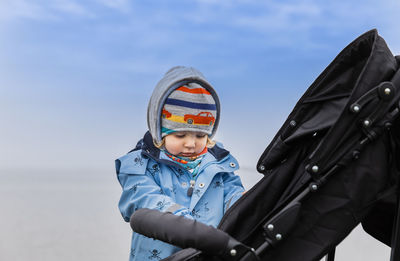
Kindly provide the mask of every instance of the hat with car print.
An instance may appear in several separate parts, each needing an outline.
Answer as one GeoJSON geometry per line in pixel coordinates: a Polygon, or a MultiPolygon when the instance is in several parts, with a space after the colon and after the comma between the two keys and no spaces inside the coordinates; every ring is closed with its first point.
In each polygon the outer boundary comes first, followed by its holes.
{"type": "Polygon", "coordinates": [[[217,93],[201,72],[192,67],[176,66],[168,70],[156,85],[150,98],[147,111],[147,121],[148,129],[152,137],[154,144],[161,144],[163,137],[175,131],[197,131],[205,133],[212,139],[218,128],[220,117],[220,102],[217,93]]]}
{"type": "Polygon", "coordinates": [[[194,131],[204,133],[209,135],[212,133],[217,114],[217,108],[215,100],[209,91],[197,83],[188,83],[177,88],[166,98],[161,115],[161,127],[162,137],[163,137],[174,132],[183,131],[194,131]]]}

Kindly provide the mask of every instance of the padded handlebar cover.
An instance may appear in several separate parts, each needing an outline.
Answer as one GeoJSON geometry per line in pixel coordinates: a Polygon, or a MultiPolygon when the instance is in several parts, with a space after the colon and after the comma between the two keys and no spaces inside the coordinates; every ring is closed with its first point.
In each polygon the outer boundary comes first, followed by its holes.
{"type": "Polygon", "coordinates": [[[130,220],[131,229],[136,232],[149,237],[153,238],[184,248],[192,247],[213,255],[224,256],[231,248],[240,243],[224,232],[206,224],[167,212],[162,212],[155,210],[143,208],[135,211],[130,220]]]}

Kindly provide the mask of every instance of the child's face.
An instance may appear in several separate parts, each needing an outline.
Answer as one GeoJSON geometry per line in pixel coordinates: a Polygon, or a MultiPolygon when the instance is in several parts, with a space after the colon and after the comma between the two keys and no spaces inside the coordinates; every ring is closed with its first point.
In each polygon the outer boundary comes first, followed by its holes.
{"type": "Polygon", "coordinates": [[[207,135],[203,133],[193,132],[177,132],[170,134],[165,137],[165,147],[168,152],[172,154],[177,156],[188,157],[192,157],[197,155],[203,151],[206,146],[207,142],[207,135]]]}

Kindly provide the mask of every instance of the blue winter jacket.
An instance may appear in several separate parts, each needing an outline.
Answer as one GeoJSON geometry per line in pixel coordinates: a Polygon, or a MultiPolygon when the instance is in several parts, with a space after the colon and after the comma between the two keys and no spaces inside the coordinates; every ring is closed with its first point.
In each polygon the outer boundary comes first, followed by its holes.
{"type": "MultiPolygon", "coordinates": [[[[192,196],[187,195],[191,174],[170,159],[162,152],[153,145],[151,136],[149,132],[138,143],[135,149],[124,156],[116,160],[116,169],[118,178],[123,190],[119,204],[120,211],[125,221],[129,222],[131,214],[139,208],[147,208],[170,212],[203,222],[216,227],[227,209],[241,196],[244,190],[239,177],[232,172],[240,168],[237,161],[221,145],[217,145],[210,149],[202,160],[192,196]]],[[[130,260],[160,260],[169,256],[180,249],[176,247],[141,235],[133,232],[132,237],[130,260]]]]}

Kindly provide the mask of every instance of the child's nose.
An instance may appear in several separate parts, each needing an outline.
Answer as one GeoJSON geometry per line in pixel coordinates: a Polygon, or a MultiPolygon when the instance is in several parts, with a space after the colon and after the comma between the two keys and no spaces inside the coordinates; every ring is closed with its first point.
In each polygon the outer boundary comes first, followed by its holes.
{"type": "Polygon", "coordinates": [[[195,139],[190,137],[187,137],[186,141],[185,139],[185,146],[189,148],[194,147],[195,147],[195,139]]]}

